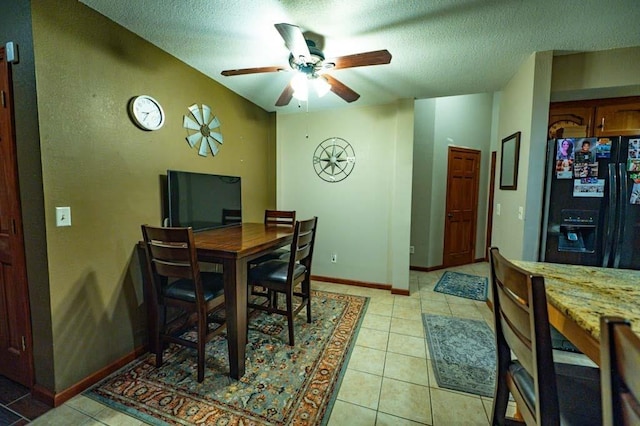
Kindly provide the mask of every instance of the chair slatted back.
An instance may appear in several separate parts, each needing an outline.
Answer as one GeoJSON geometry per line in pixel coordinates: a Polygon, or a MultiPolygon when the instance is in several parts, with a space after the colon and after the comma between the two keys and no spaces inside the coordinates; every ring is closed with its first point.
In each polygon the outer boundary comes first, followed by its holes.
{"type": "Polygon", "coordinates": [[[154,279],[158,291],[161,295],[161,285],[171,279],[186,279],[193,280],[196,284],[196,298],[202,300],[202,289],[200,283],[200,273],[192,228],[188,227],[165,228],[142,225],[142,231],[151,275],[154,279]]]}
{"type": "MultiPolygon", "coordinates": [[[[507,266],[501,258],[495,262],[495,272],[496,292],[493,299],[498,299],[499,316],[503,334],[507,343],[528,371],[532,371],[532,352],[531,311],[529,304],[529,295],[527,287],[527,275],[507,266]]],[[[495,257],[501,256],[498,252],[495,257]]]]}
{"type": "Polygon", "coordinates": [[[278,225],[294,227],[296,220],[296,211],[272,210],[266,209],[264,216],[264,223],[268,225],[278,225]]]}
{"type": "Polygon", "coordinates": [[[640,424],[640,365],[640,338],[632,331],[629,320],[617,317],[601,317],[601,373],[603,416],[603,424],[608,425],[636,425],[640,424]]]}
{"type": "Polygon", "coordinates": [[[542,276],[534,275],[510,262],[499,253],[495,247],[490,250],[494,312],[496,319],[496,339],[498,354],[498,363],[504,362],[502,366],[498,365],[498,369],[502,368],[506,370],[512,351],[516,358],[534,380],[537,407],[527,407],[522,398],[517,396],[517,390],[511,390],[527,423],[544,424],[558,422],[559,408],[553,359],[544,280],[542,276]]]}
{"type": "Polygon", "coordinates": [[[289,264],[290,274],[292,273],[294,265],[297,262],[304,264],[309,271],[311,263],[317,224],[317,217],[313,217],[313,218],[301,221],[295,223],[293,240],[291,246],[291,252],[289,264]]]}
{"type": "Polygon", "coordinates": [[[222,220],[224,225],[242,223],[242,211],[239,209],[222,209],[222,220]]]}

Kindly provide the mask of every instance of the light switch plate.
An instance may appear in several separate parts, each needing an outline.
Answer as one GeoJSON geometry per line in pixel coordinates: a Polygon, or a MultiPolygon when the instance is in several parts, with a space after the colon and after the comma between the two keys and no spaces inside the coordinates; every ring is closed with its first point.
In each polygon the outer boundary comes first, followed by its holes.
{"type": "Polygon", "coordinates": [[[67,226],[71,226],[71,216],[70,207],[56,207],[56,226],[59,227],[67,226]]]}
{"type": "Polygon", "coordinates": [[[18,57],[18,47],[16,43],[12,41],[5,43],[6,60],[7,62],[16,64],[19,62],[18,57]]]}

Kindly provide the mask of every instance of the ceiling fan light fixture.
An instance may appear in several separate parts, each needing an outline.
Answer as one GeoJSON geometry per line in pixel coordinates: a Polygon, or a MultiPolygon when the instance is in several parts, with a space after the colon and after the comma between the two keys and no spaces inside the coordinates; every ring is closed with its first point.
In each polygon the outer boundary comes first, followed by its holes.
{"type": "Polygon", "coordinates": [[[290,83],[293,90],[293,97],[301,101],[308,101],[308,82],[307,84],[308,79],[306,74],[302,73],[297,73],[292,79],[290,83]]]}
{"type": "MultiPolygon", "coordinates": [[[[276,23],[275,27],[289,51],[289,64],[291,69],[296,75],[283,90],[274,106],[281,107],[288,105],[292,98],[308,101],[309,84],[313,85],[318,97],[322,97],[330,91],[349,103],[359,100],[360,95],[349,87],[326,72],[333,69],[342,69],[375,65],[389,64],[393,55],[386,49],[359,53],[326,59],[323,51],[324,41],[323,37],[314,33],[308,33],[308,39],[298,26],[285,23],[276,23]]],[[[277,66],[265,66],[253,68],[222,70],[221,75],[228,76],[285,71],[283,67],[277,66]]]]}
{"type": "Polygon", "coordinates": [[[321,97],[325,96],[330,90],[331,86],[325,78],[321,76],[316,76],[313,81],[313,84],[315,89],[318,96],[321,97]]]}

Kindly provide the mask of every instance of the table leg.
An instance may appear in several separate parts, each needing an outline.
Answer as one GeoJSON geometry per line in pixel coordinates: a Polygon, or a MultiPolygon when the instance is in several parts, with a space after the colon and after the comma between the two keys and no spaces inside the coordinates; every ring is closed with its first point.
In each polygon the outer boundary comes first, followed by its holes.
{"type": "Polygon", "coordinates": [[[227,334],[229,357],[230,376],[235,379],[239,379],[245,374],[245,362],[247,327],[247,302],[246,261],[230,259],[223,262],[225,303],[227,324],[227,334]]]}

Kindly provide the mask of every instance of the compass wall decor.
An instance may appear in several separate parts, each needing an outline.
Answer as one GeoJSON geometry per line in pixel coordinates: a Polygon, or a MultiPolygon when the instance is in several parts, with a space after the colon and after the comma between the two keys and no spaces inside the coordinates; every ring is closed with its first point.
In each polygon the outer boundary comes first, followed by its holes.
{"type": "Polygon", "coordinates": [[[345,140],[338,137],[333,137],[325,140],[318,145],[313,155],[313,164],[316,174],[322,179],[328,182],[334,183],[344,180],[353,170],[356,158],[354,148],[345,140]]]}
{"type": "Polygon", "coordinates": [[[192,148],[199,144],[198,155],[207,157],[209,150],[214,156],[219,152],[218,144],[223,144],[223,137],[221,133],[213,130],[220,128],[220,122],[218,118],[212,115],[210,107],[204,104],[199,108],[197,104],[193,104],[188,108],[191,114],[184,116],[183,123],[183,127],[187,129],[190,134],[185,138],[192,148]]]}

